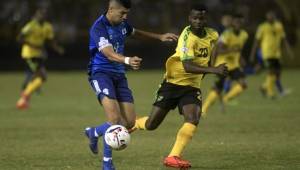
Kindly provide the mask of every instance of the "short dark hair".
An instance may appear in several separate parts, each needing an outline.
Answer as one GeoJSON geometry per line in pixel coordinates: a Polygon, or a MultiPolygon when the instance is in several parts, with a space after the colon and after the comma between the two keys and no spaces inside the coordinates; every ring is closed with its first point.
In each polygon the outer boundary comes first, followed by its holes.
{"type": "Polygon", "coordinates": [[[191,10],[202,11],[208,12],[208,10],[206,6],[206,5],[199,3],[194,3],[196,4],[192,4],[191,9],[191,10]]]}
{"type": "Polygon", "coordinates": [[[120,4],[124,7],[128,9],[132,8],[131,7],[131,0],[111,0],[109,1],[114,1],[120,4]]]}

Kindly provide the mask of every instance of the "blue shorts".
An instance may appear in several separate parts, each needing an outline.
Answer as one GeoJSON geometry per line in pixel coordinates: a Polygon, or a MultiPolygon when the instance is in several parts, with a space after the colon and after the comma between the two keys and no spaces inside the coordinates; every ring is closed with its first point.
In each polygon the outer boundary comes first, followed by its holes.
{"type": "Polygon", "coordinates": [[[99,102],[100,100],[101,102],[105,95],[106,96],[111,99],[115,99],[119,102],[125,102],[132,103],[134,102],[131,90],[129,89],[127,79],[124,73],[103,72],[98,72],[96,73],[95,73],[89,77],[89,81],[98,98],[99,102]]]}

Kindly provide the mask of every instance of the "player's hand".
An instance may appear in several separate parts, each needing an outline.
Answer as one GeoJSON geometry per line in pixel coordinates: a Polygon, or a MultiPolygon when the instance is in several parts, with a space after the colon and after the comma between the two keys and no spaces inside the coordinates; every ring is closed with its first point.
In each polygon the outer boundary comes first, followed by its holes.
{"type": "Polygon", "coordinates": [[[228,66],[227,68],[226,64],[221,64],[216,67],[214,68],[216,69],[215,72],[216,74],[224,76],[227,76],[228,72],[228,66]]]}
{"type": "Polygon", "coordinates": [[[56,50],[59,55],[64,55],[65,51],[64,48],[60,47],[57,47],[56,50]]]}
{"type": "Polygon", "coordinates": [[[172,33],[164,33],[166,34],[162,34],[160,37],[160,40],[164,42],[170,42],[177,41],[178,40],[178,36],[172,33]]]}
{"type": "Polygon", "coordinates": [[[132,57],[131,56],[129,60],[129,64],[134,70],[138,70],[140,67],[142,59],[136,56],[132,57]]]}

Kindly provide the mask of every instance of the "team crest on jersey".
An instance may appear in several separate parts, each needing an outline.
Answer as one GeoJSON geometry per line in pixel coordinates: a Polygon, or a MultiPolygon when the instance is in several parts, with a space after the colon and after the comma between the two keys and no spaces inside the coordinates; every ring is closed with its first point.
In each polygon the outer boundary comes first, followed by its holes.
{"type": "Polygon", "coordinates": [[[106,88],[105,87],[102,91],[102,93],[106,94],[104,95],[109,95],[109,90],[106,88]]]}
{"type": "Polygon", "coordinates": [[[200,92],[198,90],[197,95],[197,99],[201,101],[202,101],[202,96],[200,92]]]}
{"type": "Polygon", "coordinates": [[[126,28],[123,28],[122,30],[122,34],[125,35],[127,34],[127,32],[126,28]]]}
{"type": "Polygon", "coordinates": [[[157,96],[157,97],[156,101],[159,102],[163,100],[164,96],[157,96]]]}
{"type": "Polygon", "coordinates": [[[187,53],[188,52],[188,48],[186,47],[184,47],[181,49],[183,53],[187,53]]]}

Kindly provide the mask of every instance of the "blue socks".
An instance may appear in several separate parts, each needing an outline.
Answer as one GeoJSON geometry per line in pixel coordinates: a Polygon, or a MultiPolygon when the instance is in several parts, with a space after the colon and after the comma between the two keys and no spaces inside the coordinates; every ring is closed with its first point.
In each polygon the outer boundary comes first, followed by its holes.
{"type": "Polygon", "coordinates": [[[106,131],[111,125],[111,124],[112,123],[106,122],[105,123],[99,126],[95,127],[95,128],[97,135],[95,136],[99,137],[104,135],[106,131]]]}
{"type": "Polygon", "coordinates": [[[283,87],[280,80],[276,80],[276,86],[279,92],[279,93],[283,93],[283,87]]]}
{"type": "Polygon", "coordinates": [[[106,131],[111,125],[111,123],[107,122],[101,125],[96,127],[95,130],[97,134],[95,136],[99,137],[102,136],[103,138],[103,159],[104,161],[108,161],[112,159],[112,150],[109,145],[106,144],[104,137],[104,135],[106,131]]]}

